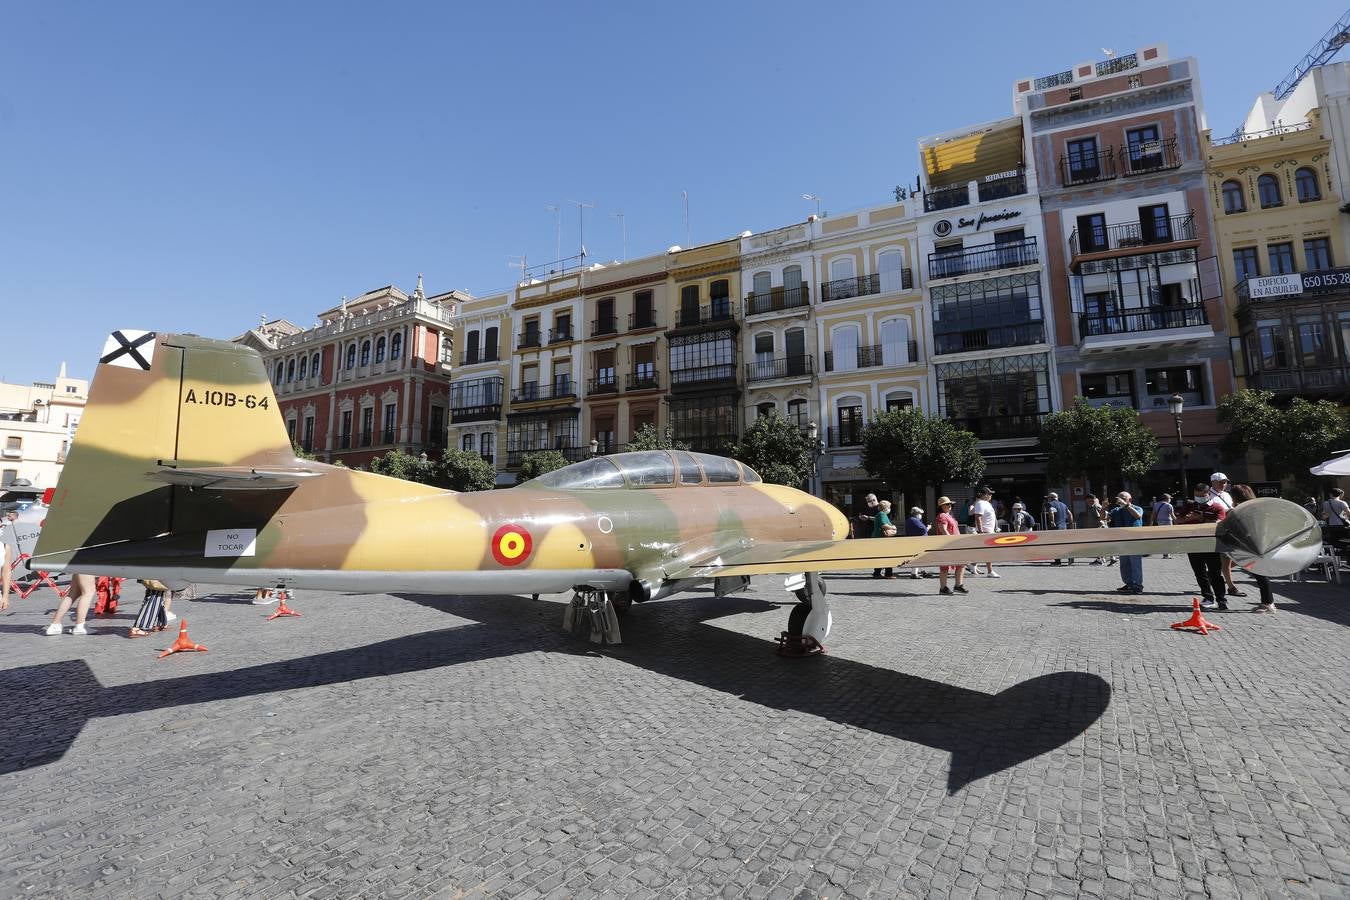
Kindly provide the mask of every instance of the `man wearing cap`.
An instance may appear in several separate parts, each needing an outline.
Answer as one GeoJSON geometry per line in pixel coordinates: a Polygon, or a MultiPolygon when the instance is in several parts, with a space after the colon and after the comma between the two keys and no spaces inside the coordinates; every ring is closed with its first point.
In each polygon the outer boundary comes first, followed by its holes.
{"type": "MultiPolygon", "coordinates": [[[[1228,490],[1229,480],[1225,473],[1215,472],[1210,477],[1210,489],[1208,495],[1208,499],[1211,505],[1219,505],[1226,511],[1232,510],[1234,505],[1232,497],[1228,490]]],[[[1221,554],[1221,566],[1228,596],[1247,596],[1235,584],[1232,577],[1233,559],[1225,554],[1221,554]]]]}
{"type": "Polygon", "coordinates": [[[1011,517],[1009,523],[1010,530],[1014,532],[1028,532],[1034,530],[1034,518],[1025,510],[1025,506],[1021,501],[1013,503],[1011,517]]]}
{"type": "MultiPolygon", "coordinates": [[[[963,565],[939,566],[940,594],[949,595],[956,593],[967,594],[968,590],[963,583],[965,571],[963,565]],[[948,575],[954,573],[954,587],[948,587],[948,575]]],[[[941,495],[937,502],[939,512],[934,524],[934,530],[936,534],[955,536],[960,534],[959,526],[951,514],[952,502],[950,498],[941,495]]]]}
{"type": "MultiPolygon", "coordinates": [[[[1058,493],[1052,491],[1046,495],[1046,512],[1049,519],[1049,526],[1054,529],[1067,530],[1073,520],[1073,514],[1066,504],[1060,501],[1058,493]]],[[[1056,566],[1062,565],[1064,561],[1060,559],[1055,559],[1052,564],[1056,566]]],[[[1068,564],[1073,565],[1073,558],[1068,558],[1068,564]]]]}
{"type": "MultiPolygon", "coordinates": [[[[905,536],[924,536],[928,534],[928,529],[923,520],[924,510],[919,507],[915,506],[910,508],[908,517],[905,522],[905,536]]],[[[911,577],[916,579],[922,577],[930,577],[930,573],[916,567],[911,570],[911,577]]]]}
{"type": "MultiPolygon", "coordinates": [[[[1117,528],[1142,526],[1143,512],[1141,508],[1133,504],[1129,492],[1122,491],[1116,496],[1114,505],[1108,514],[1109,527],[1117,528]]],[[[1139,594],[1143,592],[1142,575],[1142,555],[1123,555],[1119,556],[1120,572],[1124,584],[1116,590],[1123,593],[1139,594]]]]}
{"type": "MultiPolygon", "coordinates": [[[[997,519],[995,510],[992,503],[993,490],[986,485],[979,489],[976,500],[971,504],[970,513],[977,533],[990,534],[997,532],[997,519]]],[[[1002,577],[995,569],[993,562],[989,560],[986,564],[986,576],[994,578],[1002,577]]]]}

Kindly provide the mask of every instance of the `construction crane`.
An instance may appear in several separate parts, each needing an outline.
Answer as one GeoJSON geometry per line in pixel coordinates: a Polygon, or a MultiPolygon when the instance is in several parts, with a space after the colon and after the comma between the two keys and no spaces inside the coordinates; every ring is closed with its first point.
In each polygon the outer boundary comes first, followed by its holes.
{"type": "Polygon", "coordinates": [[[1350,43],[1350,11],[1347,11],[1323,36],[1274,89],[1273,95],[1276,100],[1282,100],[1290,94],[1309,71],[1330,61],[1343,45],[1350,43]]]}

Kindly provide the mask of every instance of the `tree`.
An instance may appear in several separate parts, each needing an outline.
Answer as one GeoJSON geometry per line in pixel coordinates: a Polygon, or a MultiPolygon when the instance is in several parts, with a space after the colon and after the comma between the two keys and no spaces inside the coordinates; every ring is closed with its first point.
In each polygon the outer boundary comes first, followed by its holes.
{"type": "Polygon", "coordinates": [[[370,471],[387,476],[420,483],[431,484],[437,480],[436,468],[430,461],[415,457],[399,449],[386,452],[383,456],[373,458],[370,464],[370,471]]]}
{"type": "Polygon", "coordinates": [[[654,425],[647,424],[641,427],[634,433],[628,444],[627,449],[631,451],[662,449],[670,449],[689,450],[690,446],[682,442],[673,441],[668,428],[663,433],[658,431],[654,425]]]}
{"type": "Polygon", "coordinates": [[[982,477],[986,463],[977,449],[978,438],[970,432],[960,429],[944,418],[928,416],[914,408],[889,410],[874,417],[864,428],[862,434],[862,464],[868,473],[915,498],[921,497],[925,488],[938,489],[945,482],[975,483],[982,477]]]}
{"type": "Polygon", "coordinates": [[[1072,477],[1090,478],[1101,476],[1103,497],[1107,492],[1112,475],[1118,474],[1123,479],[1141,479],[1158,461],[1158,441],[1156,435],[1143,423],[1135,409],[1106,406],[1094,407],[1080,395],[1072,408],[1047,416],[1041,427],[1041,444],[1048,452],[1047,475],[1051,483],[1061,483],[1072,477]]]}
{"type": "Polygon", "coordinates": [[[1333,402],[1327,400],[1311,401],[1297,396],[1283,409],[1273,405],[1273,392],[1247,389],[1223,398],[1217,408],[1218,422],[1228,428],[1219,448],[1227,459],[1243,458],[1250,450],[1260,451],[1269,477],[1278,478],[1290,477],[1302,493],[1317,493],[1316,477],[1309,474],[1308,468],[1331,456],[1348,439],[1345,413],[1333,402]]]}
{"type": "Polygon", "coordinates": [[[438,480],[453,490],[464,492],[491,490],[496,486],[496,474],[494,468],[478,453],[446,447],[438,463],[440,471],[438,480]]]}
{"type": "Polygon", "coordinates": [[[765,482],[798,487],[805,483],[814,469],[815,459],[808,441],[796,424],[775,414],[762,416],[747,430],[731,455],[755,470],[765,482]]]}
{"type": "Polygon", "coordinates": [[[314,454],[303,449],[299,443],[293,441],[292,447],[293,449],[293,454],[296,459],[307,460],[313,461],[317,459],[314,454]]]}
{"type": "Polygon", "coordinates": [[[517,483],[522,483],[570,464],[563,454],[555,450],[544,450],[524,455],[517,477],[517,483]]]}

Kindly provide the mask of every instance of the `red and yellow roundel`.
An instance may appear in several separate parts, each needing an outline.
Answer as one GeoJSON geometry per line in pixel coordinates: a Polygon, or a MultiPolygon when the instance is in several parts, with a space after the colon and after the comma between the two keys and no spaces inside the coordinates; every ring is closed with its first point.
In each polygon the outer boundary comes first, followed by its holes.
{"type": "Polygon", "coordinates": [[[986,540],[985,544],[991,546],[1004,546],[1022,544],[1036,540],[1036,535],[1029,533],[1023,533],[1021,534],[1008,534],[986,540]]]}
{"type": "Polygon", "coordinates": [[[515,566],[526,560],[532,551],[532,538],[528,531],[519,525],[509,524],[500,527],[493,535],[491,541],[491,551],[496,561],[504,566],[515,566]]]}

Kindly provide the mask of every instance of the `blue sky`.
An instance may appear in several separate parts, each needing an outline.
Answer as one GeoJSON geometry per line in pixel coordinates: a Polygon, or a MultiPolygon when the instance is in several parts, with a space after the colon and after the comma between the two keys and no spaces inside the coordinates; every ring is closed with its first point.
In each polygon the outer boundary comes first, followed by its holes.
{"type": "Polygon", "coordinates": [[[664,4],[232,2],[8,3],[0,13],[0,381],[52,380],[62,359],[76,377],[89,377],[107,331],[124,327],[234,337],[266,314],[305,324],[338,300],[391,282],[410,291],[420,271],[430,293],[458,288],[481,294],[505,289],[513,280],[510,257],[555,258],[555,217],[546,206],[563,203],[563,254],[578,247],[577,200],[596,204],[586,212],[585,244],[595,260],[621,257],[620,209],[632,258],[685,242],[681,191],[688,191],[692,242],[699,243],[800,220],[813,210],[801,193],[814,192],[833,213],[885,201],[894,185],[915,180],[917,137],[1010,114],[1012,81],[1161,40],[1173,55],[1198,57],[1209,125],[1225,135],[1240,123],[1256,94],[1273,86],[1345,9],[1339,1],[1303,0],[1273,20],[1265,3],[994,4],[736,2],[664,4]]]}

